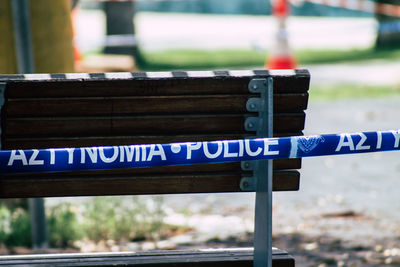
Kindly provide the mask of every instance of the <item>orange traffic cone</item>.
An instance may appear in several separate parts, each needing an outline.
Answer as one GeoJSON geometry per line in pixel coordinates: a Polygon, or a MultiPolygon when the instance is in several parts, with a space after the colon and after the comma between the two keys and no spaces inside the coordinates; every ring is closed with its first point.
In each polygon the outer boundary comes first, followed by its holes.
{"type": "Polygon", "coordinates": [[[290,50],[288,39],[288,34],[286,28],[286,20],[290,12],[290,8],[289,4],[287,0],[274,0],[272,10],[274,15],[278,21],[278,30],[275,37],[275,42],[271,51],[269,61],[267,62],[265,67],[268,69],[295,69],[297,65],[296,61],[290,50]]]}

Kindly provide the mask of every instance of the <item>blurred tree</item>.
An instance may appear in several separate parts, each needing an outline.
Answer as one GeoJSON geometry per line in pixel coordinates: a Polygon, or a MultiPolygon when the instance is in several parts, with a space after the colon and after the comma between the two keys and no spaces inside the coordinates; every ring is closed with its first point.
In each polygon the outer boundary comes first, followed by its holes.
{"type": "Polygon", "coordinates": [[[12,23],[11,1],[7,0],[0,0],[0,36],[2,36],[2,40],[0,43],[0,73],[16,73],[17,71],[15,48],[12,23]]]}
{"type": "MultiPolygon", "coordinates": [[[[33,61],[35,66],[28,68],[23,67],[22,71],[33,71],[39,73],[74,72],[74,63],[72,37],[71,12],[71,0],[29,0],[29,5],[24,2],[11,2],[15,0],[0,0],[0,33],[2,37],[2,42],[0,42],[0,73],[16,73],[18,70],[16,53],[15,30],[18,30],[14,26],[13,14],[20,18],[25,18],[27,17],[23,11],[29,8],[30,26],[32,41],[33,61]]],[[[34,245],[39,248],[47,247],[47,243],[44,208],[43,200],[37,199],[31,199],[30,203],[34,200],[36,204],[31,206],[31,221],[34,245]]],[[[14,208],[20,206],[26,209],[26,201],[13,200],[6,203],[9,206],[14,208]]],[[[30,65],[29,63],[20,61],[20,65],[30,65]]],[[[23,20],[19,19],[20,24],[24,25],[23,20]]],[[[21,35],[27,32],[21,31],[21,35]]],[[[21,49],[24,45],[19,46],[21,49]]],[[[18,239],[22,239],[18,235],[18,239]]],[[[28,54],[32,53],[30,50],[28,54]]]]}
{"type": "Polygon", "coordinates": [[[73,42],[71,20],[71,0],[30,0],[31,18],[31,22],[33,50],[36,73],[53,73],[74,72],[73,42]]]}
{"type": "MultiPolygon", "coordinates": [[[[42,73],[73,72],[74,70],[71,20],[70,16],[71,6],[71,0],[30,0],[30,7],[32,38],[35,69],[36,73],[42,73]]],[[[2,42],[0,42],[0,73],[17,73],[13,25],[11,7],[11,0],[0,0],[0,36],[2,36],[2,42]]]]}
{"type": "MultiPolygon", "coordinates": [[[[400,48],[400,22],[399,18],[392,17],[385,15],[376,13],[375,16],[379,24],[376,42],[375,47],[378,49],[389,49],[400,48]]],[[[400,0],[377,0],[376,3],[385,4],[389,4],[400,5],[400,0]]]]}

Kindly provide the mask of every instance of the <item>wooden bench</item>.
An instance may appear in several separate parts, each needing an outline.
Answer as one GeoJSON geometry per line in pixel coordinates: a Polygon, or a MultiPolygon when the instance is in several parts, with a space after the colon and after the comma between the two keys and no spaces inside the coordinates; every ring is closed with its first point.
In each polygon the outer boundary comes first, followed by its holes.
{"type": "MultiPolygon", "coordinates": [[[[250,122],[258,116],[249,100],[260,96],[249,91],[249,83],[254,79],[273,78],[274,102],[274,136],[302,135],[308,99],[309,73],[303,70],[289,71],[278,71],[256,70],[252,71],[229,71],[134,73],[6,75],[0,75],[1,105],[1,150],[17,149],[103,146],[236,139],[255,137],[257,128],[250,122]]],[[[60,173],[47,173],[0,175],[0,198],[6,198],[155,194],[236,192],[255,191],[251,181],[254,174],[250,163],[224,163],[183,166],[60,173]]],[[[96,262],[100,265],[138,264],[134,266],[164,262],[166,266],[215,266],[252,266],[252,250],[243,250],[215,250],[182,252],[119,254],[107,255],[107,260],[95,255],[65,256],[72,265],[96,262]]],[[[299,190],[301,159],[282,159],[273,162],[273,191],[299,190]]],[[[0,265],[12,260],[22,264],[29,262],[55,264],[60,257],[42,255],[37,262],[28,256],[11,256],[0,258],[0,265]]],[[[275,249],[273,259],[274,266],[293,266],[294,260],[286,253],[275,249]]]]}

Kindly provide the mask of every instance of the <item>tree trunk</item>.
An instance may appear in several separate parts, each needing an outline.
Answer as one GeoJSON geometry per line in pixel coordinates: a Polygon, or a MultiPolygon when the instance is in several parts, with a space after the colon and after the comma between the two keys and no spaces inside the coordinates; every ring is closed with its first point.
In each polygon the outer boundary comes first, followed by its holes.
{"type": "MultiPolygon", "coordinates": [[[[34,69],[36,73],[74,72],[74,63],[72,37],[72,29],[70,13],[71,11],[71,0],[29,0],[32,43],[32,47],[34,63],[34,69]]],[[[14,27],[12,12],[11,0],[0,0],[0,35],[2,39],[0,43],[0,73],[6,73],[11,74],[17,72],[17,61],[14,37],[14,27]]],[[[32,223],[35,227],[32,229],[34,242],[35,246],[39,248],[47,247],[47,237],[45,223],[46,223],[43,199],[31,199],[37,204],[30,206],[33,212],[32,223]],[[34,211],[31,207],[35,206],[34,211]]],[[[13,206],[18,205],[26,206],[26,200],[21,201],[15,200],[6,204],[13,206]]]]}
{"type": "Polygon", "coordinates": [[[73,72],[74,70],[73,44],[71,18],[71,0],[30,0],[32,38],[35,69],[37,73],[56,73],[73,72]]]}
{"type": "MultiPolygon", "coordinates": [[[[376,42],[375,47],[377,49],[395,49],[400,48],[400,27],[399,18],[390,17],[386,15],[376,13],[375,16],[379,24],[376,42]]],[[[377,4],[398,4],[398,0],[377,0],[377,4]]]]}
{"type": "Polygon", "coordinates": [[[0,73],[7,74],[12,74],[17,72],[17,67],[15,49],[15,44],[14,39],[12,22],[11,1],[9,0],[0,0],[0,35],[2,39],[0,43],[0,73]]]}
{"type": "MultiPolygon", "coordinates": [[[[40,73],[74,72],[74,66],[71,20],[70,16],[71,6],[70,0],[30,0],[30,9],[33,51],[35,66],[35,72],[40,73]]],[[[0,35],[3,39],[0,43],[0,73],[6,73],[11,74],[17,72],[17,66],[12,17],[11,6],[11,0],[0,0],[0,35]]]]}

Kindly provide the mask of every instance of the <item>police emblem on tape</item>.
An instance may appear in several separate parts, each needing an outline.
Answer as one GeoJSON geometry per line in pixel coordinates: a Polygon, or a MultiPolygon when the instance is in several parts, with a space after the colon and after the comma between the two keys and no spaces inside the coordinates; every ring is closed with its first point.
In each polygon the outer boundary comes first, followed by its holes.
{"type": "Polygon", "coordinates": [[[308,137],[303,137],[298,139],[298,146],[304,153],[308,153],[315,149],[318,145],[318,144],[323,142],[326,140],[321,136],[306,136],[308,137]]]}

